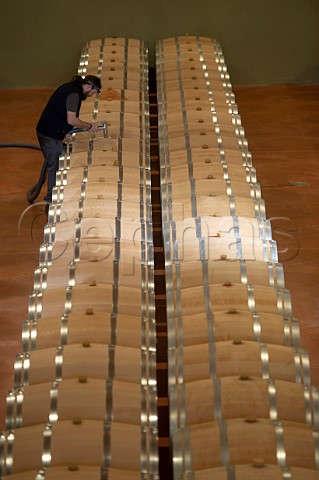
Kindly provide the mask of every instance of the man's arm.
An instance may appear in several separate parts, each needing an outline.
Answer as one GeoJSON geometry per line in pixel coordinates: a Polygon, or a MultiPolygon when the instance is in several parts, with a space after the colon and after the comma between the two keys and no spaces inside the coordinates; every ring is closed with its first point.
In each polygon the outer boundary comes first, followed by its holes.
{"type": "Polygon", "coordinates": [[[100,131],[97,125],[93,123],[93,124],[83,121],[79,118],[77,117],[75,112],[69,111],[67,111],[67,122],[75,128],[80,128],[94,132],[100,131]]]}
{"type": "Polygon", "coordinates": [[[66,102],[67,118],[67,123],[75,128],[80,128],[88,131],[96,132],[100,129],[96,125],[83,121],[77,117],[76,113],[78,109],[80,98],[77,93],[72,93],[68,95],[66,102]]]}

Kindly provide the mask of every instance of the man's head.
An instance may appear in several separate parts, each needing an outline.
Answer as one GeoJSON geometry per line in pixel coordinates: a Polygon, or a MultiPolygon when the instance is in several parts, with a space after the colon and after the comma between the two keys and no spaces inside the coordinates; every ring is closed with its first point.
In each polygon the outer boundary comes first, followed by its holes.
{"type": "Polygon", "coordinates": [[[84,100],[89,97],[91,97],[96,94],[100,92],[102,87],[100,78],[96,76],[90,75],[88,75],[84,77],[77,75],[76,75],[71,78],[70,82],[75,82],[81,84],[83,92],[83,95],[82,100],[84,100]]]}
{"type": "Polygon", "coordinates": [[[100,78],[92,75],[87,75],[83,80],[83,92],[86,97],[90,97],[94,95],[95,94],[100,93],[102,87],[100,78]]]}

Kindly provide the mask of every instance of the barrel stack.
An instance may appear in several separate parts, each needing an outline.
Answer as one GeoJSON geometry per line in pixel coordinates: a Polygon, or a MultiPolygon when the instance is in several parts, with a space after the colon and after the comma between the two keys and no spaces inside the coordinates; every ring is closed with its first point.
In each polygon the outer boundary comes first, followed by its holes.
{"type": "Polygon", "coordinates": [[[83,102],[81,118],[90,122],[108,121],[100,133],[75,133],[66,140],[65,154],[60,157],[60,166],[44,233],[44,242],[40,248],[40,261],[34,277],[34,289],[30,296],[28,317],[23,326],[23,351],[17,357],[14,367],[14,385],[7,398],[6,431],[1,436],[1,478],[49,480],[68,479],[158,479],[156,357],[153,249],[151,215],[151,183],[149,144],[148,60],[146,46],[142,41],[119,38],[107,38],[90,42],[83,48],[79,68],[79,75],[93,74],[101,78],[103,90],[100,96],[83,102]]]}
{"type": "Polygon", "coordinates": [[[159,41],[156,45],[158,112],[163,227],[166,280],[168,330],[170,431],[175,479],[251,480],[277,480],[282,479],[313,480],[319,478],[319,403],[318,388],[311,385],[308,354],[301,346],[297,319],[293,317],[290,293],[285,286],[283,266],[278,262],[277,250],[254,168],[221,48],[216,40],[202,37],[183,36],[159,41]]]}

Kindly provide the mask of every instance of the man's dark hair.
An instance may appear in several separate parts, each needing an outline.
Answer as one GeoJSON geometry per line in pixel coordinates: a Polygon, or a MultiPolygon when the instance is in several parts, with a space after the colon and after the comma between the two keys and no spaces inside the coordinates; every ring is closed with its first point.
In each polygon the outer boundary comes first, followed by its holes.
{"type": "Polygon", "coordinates": [[[100,91],[102,87],[100,78],[96,76],[90,75],[88,75],[84,77],[78,76],[80,75],[76,75],[71,78],[71,82],[77,82],[81,84],[81,85],[88,84],[92,86],[94,88],[99,92],[100,91]]]}

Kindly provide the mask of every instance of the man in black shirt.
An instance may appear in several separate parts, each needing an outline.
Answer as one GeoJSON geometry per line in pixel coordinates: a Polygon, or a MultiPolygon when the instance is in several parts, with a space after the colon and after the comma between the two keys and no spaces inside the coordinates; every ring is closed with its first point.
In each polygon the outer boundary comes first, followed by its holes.
{"type": "Polygon", "coordinates": [[[100,92],[101,88],[101,82],[99,78],[93,75],[89,75],[83,78],[79,76],[74,76],[69,83],[66,83],[57,88],[50,98],[45,108],[42,113],[36,128],[39,144],[45,159],[45,164],[48,175],[48,184],[47,193],[43,199],[50,203],[52,199],[52,190],[55,184],[57,171],[59,162],[59,157],[63,152],[63,140],[68,133],[74,128],[80,128],[92,132],[96,132],[99,130],[97,125],[82,121],[79,116],[82,101],[100,92]]]}

